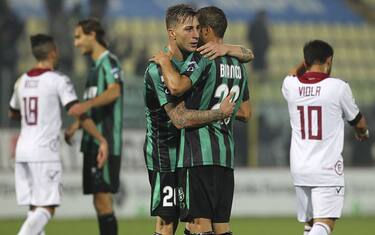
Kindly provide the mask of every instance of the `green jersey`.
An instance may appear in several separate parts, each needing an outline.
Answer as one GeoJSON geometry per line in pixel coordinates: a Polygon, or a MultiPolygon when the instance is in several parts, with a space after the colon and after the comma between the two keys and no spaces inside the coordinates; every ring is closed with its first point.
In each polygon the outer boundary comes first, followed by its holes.
{"type": "MultiPolygon", "coordinates": [[[[91,99],[101,95],[106,90],[108,86],[117,82],[121,85],[121,96],[119,97],[113,102],[104,106],[92,108],[87,113],[89,117],[93,120],[98,130],[107,140],[109,149],[109,154],[119,156],[121,155],[122,147],[122,131],[123,109],[123,74],[118,59],[114,55],[107,51],[106,51],[95,61],[92,64],[86,84],[83,100],[91,99]]],[[[87,155],[97,155],[99,146],[98,141],[85,131],[83,133],[81,147],[81,151],[87,155]]]]}
{"type": "MultiPolygon", "coordinates": [[[[175,171],[177,160],[178,148],[180,137],[180,131],[174,126],[166,112],[163,106],[168,103],[177,101],[176,97],[170,95],[169,91],[163,81],[162,72],[160,67],[154,63],[150,63],[146,70],[144,78],[144,96],[146,120],[146,134],[144,146],[144,155],[147,168],[154,171],[168,172],[175,171]]],[[[172,59],[172,63],[177,70],[180,70],[184,63],[184,61],[180,62],[172,59]]]]}
{"type": "Polygon", "coordinates": [[[219,109],[222,101],[230,92],[234,93],[233,101],[236,103],[234,112],[232,116],[223,121],[218,121],[202,127],[196,128],[186,128],[181,131],[181,136],[179,154],[178,167],[190,167],[204,165],[216,165],[226,167],[233,168],[234,156],[233,123],[233,119],[241,103],[249,99],[248,82],[247,73],[244,66],[234,57],[221,57],[211,61],[201,56],[195,52],[192,59],[186,62],[183,68],[187,70],[183,73],[191,79],[192,83],[192,89],[185,95],[185,104],[187,109],[205,110],[214,109],[219,109]]]}

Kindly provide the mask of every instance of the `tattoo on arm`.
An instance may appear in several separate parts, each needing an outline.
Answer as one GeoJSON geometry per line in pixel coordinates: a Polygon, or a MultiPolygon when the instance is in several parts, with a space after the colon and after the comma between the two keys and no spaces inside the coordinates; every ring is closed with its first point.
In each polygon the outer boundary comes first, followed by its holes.
{"type": "Polygon", "coordinates": [[[184,102],[180,102],[174,109],[169,110],[168,114],[174,125],[178,128],[192,127],[196,127],[204,125],[212,122],[215,121],[221,120],[225,118],[223,113],[219,110],[192,110],[186,109],[184,102]]]}
{"type": "Polygon", "coordinates": [[[251,60],[253,57],[253,53],[251,52],[252,51],[246,48],[242,47],[241,48],[242,55],[245,60],[251,60]]]}

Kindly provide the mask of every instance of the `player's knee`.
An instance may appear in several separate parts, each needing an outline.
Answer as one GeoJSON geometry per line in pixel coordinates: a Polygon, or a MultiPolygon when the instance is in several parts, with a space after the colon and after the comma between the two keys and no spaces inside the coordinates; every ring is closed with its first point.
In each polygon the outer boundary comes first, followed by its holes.
{"type": "Polygon", "coordinates": [[[94,205],[97,212],[97,214],[101,215],[102,214],[109,214],[113,212],[112,205],[112,199],[110,194],[94,194],[94,205]]]}
{"type": "Polygon", "coordinates": [[[174,229],[175,223],[178,223],[178,221],[176,218],[172,217],[162,217],[158,216],[156,222],[157,231],[161,231],[163,235],[164,234],[172,234],[174,233],[174,229]]]}

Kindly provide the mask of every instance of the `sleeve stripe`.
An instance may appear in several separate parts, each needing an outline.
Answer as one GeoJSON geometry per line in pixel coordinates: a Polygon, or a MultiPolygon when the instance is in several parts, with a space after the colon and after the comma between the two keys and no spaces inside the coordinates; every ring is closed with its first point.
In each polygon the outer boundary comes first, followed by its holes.
{"type": "Polygon", "coordinates": [[[13,112],[20,112],[20,110],[12,107],[10,106],[9,105],[9,110],[13,112]]]}
{"type": "Polygon", "coordinates": [[[65,105],[65,107],[66,111],[70,111],[68,110],[75,104],[80,102],[76,99],[77,100],[74,100],[65,105]]]}
{"type": "Polygon", "coordinates": [[[360,111],[353,120],[347,122],[352,126],[356,126],[361,119],[363,115],[362,115],[360,111]]]}

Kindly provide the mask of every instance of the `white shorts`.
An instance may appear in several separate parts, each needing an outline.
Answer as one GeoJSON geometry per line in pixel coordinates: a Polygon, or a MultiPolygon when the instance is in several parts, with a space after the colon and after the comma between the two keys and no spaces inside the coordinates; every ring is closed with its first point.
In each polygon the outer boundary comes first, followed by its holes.
{"type": "Polygon", "coordinates": [[[62,176],[62,168],[60,162],[16,162],[15,167],[15,180],[17,201],[19,205],[49,206],[55,205],[59,205],[61,201],[62,191],[62,182],[61,184],[62,176]]]}
{"type": "Polygon", "coordinates": [[[296,191],[297,203],[297,215],[298,221],[303,222],[307,222],[313,219],[320,218],[339,218],[341,217],[344,201],[344,186],[321,187],[295,186],[296,191]]]}

